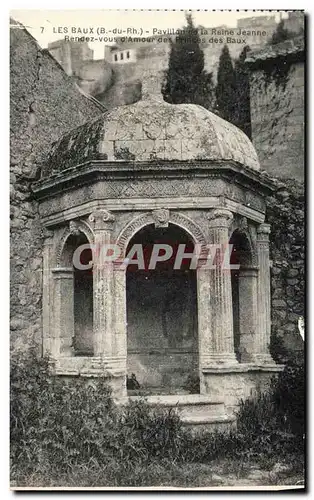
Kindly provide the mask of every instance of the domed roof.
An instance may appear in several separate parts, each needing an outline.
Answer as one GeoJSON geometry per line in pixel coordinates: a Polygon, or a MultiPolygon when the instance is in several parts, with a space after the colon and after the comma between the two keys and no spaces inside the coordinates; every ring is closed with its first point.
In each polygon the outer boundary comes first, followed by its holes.
{"type": "Polygon", "coordinates": [[[99,159],[110,161],[146,161],[162,160],[166,161],[225,160],[234,161],[255,170],[259,170],[259,164],[256,152],[253,145],[246,135],[239,129],[201,106],[192,104],[169,104],[155,96],[145,96],[146,98],[134,104],[121,106],[113,109],[73,130],[54,145],[51,152],[49,161],[43,173],[46,176],[89,161],[99,159]]]}

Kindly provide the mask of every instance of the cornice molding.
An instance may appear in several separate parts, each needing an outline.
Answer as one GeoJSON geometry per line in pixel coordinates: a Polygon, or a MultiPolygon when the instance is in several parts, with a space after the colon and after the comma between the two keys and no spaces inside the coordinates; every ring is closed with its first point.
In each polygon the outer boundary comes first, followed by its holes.
{"type": "Polygon", "coordinates": [[[256,191],[268,195],[275,189],[275,183],[267,175],[244,166],[233,161],[194,161],[189,162],[171,161],[134,162],[122,161],[108,162],[101,160],[96,160],[71,168],[35,182],[32,186],[33,195],[39,200],[52,197],[60,192],[68,190],[74,190],[80,186],[92,184],[102,181],[133,179],[131,180],[171,178],[188,179],[200,177],[207,178],[221,178],[244,187],[253,187],[256,191]]]}

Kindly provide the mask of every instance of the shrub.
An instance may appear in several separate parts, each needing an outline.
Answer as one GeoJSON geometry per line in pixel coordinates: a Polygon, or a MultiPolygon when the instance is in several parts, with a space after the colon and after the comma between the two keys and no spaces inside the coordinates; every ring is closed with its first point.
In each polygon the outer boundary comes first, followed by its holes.
{"type": "Polygon", "coordinates": [[[304,364],[296,365],[290,362],[279,375],[277,380],[273,380],[269,391],[263,394],[259,394],[255,397],[241,402],[237,417],[237,435],[240,439],[239,445],[241,449],[251,450],[251,454],[255,456],[279,456],[284,459],[295,453],[304,454],[304,445],[303,441],[304,435],[304,364]]]}
{"type": "Polygon", "coordinates": [[[108,387],[101,378],[90,385],[80,378],[67,381],[59,377],[49,375],[49,362],[47,358],[37,359],[35,352],[31,351],[26,357],[14,356],[11,363],[11,454],[13,470],[15,466],[21,467],[25,472],[29,473],[50,464],[56,467],[66,467],[74,463],[87,463],[91,457],[97,460],[102,459],[104,455],[103,442],[109,434],[114,422],[114,407],[108,387]]]}
{"type": "Polygon", "coordinates": [[[305,410],[304,406],[305,400],[305,382],[304,363],[290,362],[292,363],[287,364],[284,370],[279,376],[278,381],[275,386],[273,393],[273,399],[278,416],[282,423],[286,424],[292,433],[297,436],[303,437],[305,430],[305,410]]]}
{"type": "Polygon", "coordinates": [[[89,381],[77,377],[67,380],[49,374],[49,362],[47,358],[37,359],[35,351],[31,351],[25,356],[13,355],[11,365],[11,473],[14,480],[21,482],[22,478],[39,472],[47,477],[71,470],[74,467],[102,467],[122,473],[130,472],[133,466],[142,464],[158,458],[175,460],[180,454],[179,449],[183,434],[180,420],[173,410],[167,411],[160,408],[151,408],[143,401],[138,401],[122,407],[117,407],[114,403],[105,380],[100,378],[89,381]]]}
{"type": "Polygon", "coordinates": [[[80,473],[79,481],[85,485],[103,486],[140,485],[161,480],[163,472],[170,482],[173,473],[177,474],[179,469],[193,462],[197,465],[223,459],[242,464],[251,460],[269,465],[279,460],[296,460],[296,467],[302,466],[304,421],[304,366],[288,365],[268,392],[241,402],[238,413],[237,428],[227,433],[217,432],[194,435],[186,429],[173,409],[153,408],[142,399],[131,402],[124,406],[116,406],[104,379],[85,380],[77,377],[66,379],[49,375],[50,365],[48,358],[37,359],[35,351],[31,351],[26,355],[13,355],[11,365],[11,473],[13,481],[20,486],[60,485],[69,481],[70,486],[80,473]]]}
{"type": "Polygon", "coordinates": [[[268,392],[260,393],[240,403],[237,414],[237,427],[226,433],[216,432],[205,435],[186,438],[182,452],[182,456],[185,454],[189,461],[204,462],[225,458],[238,460],[239,464],[243,462],[253,460],[260,463],[265,467],[280,461],[295,461],[297,467],[303,467],[304,445],[303,435],[304,431],[304,366],[290,363],[279,376],[277,380],[273,380],[268,392]]]}

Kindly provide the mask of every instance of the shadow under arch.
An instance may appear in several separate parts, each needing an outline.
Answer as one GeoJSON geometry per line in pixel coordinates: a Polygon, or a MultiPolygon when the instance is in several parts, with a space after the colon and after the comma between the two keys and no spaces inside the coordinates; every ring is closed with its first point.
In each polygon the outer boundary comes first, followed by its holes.
{"type": "Polygon", "coordinates": [[[251,333],[252,321],[256,321],[257,311],[253,319],[252,305],[256,299],[256,284],[257,270],[253,265],[253,253],[248,235],[243,230],[235,229],[230,238],[229,243],[232,247],[230,258],[230,264],[239,268],[231,270],[232,301],[233,309],[233,320],[234,342],[234,348],[236,357],[239,362],[245,362],[250,361],[246,355],[245,342],[245,336],[251,333]]]}
{"type": "Polygon", "coordinates": [[[142,246],[143,256],[138,261],[144,262],[144,267],[132,262],[126,270],[127,337],[128,392],[138,389],[151,394],[172,394],[199,393],[198,373],[199,369],[196,270],[190,268],[190,259],[183,258],[178,269],[174,269],[179,245],[184,245],[185,253],[193,253],[194,243],[190,235],[180,227],[170,222],[168,227],[156,228],[152,222],[138,230],[128,242],[126,253],[128,254],[134,245],[142,246]],[[154,269],[149,269],[154,244],[169,245],[172,249],[172,256],[161,262],[157,262],[154,269]]]}
{"type": "MultiPolygon", "coordinates": [[[[64,318],[63,332],[60,333],[66,340],[62,341],[61,349],[64,355],[85,356],[93,356],[93,272],[92,265],[89,265],[92,260],[92,255],[91,242],[84,232],[80,231],[74,233],[70,233],[65,236],[62,243],[62,250],[59,256],[57,272],[67,271],[67,280],[61,280],[61,300],[68,301],[67,312],[63,314],[64,318]],[[74,257],[76,250],[80,250],[78,262],[83,266],[76,265],[74,257]],[[72,338],[67,338],[67,331],[72,332],[72,338]]],[[[65,308],[63,303],[60,307],[65,308]]]]}

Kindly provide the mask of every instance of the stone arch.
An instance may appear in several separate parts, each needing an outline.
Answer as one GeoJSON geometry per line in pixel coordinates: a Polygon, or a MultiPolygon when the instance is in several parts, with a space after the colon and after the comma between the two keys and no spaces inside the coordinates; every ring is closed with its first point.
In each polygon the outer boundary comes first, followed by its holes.
{"type": "MultiPolygon", "coordinates": [[[[169,212],[169,219],[166,223],[171,223],[180,227],[190,235],[194,243],[194,244],[201,244],[201,257],[207,255],[207,245],[205,236],[201,228],[189,217],[179,212],[169,212]]],[[[122,230],[118,236],[117,243],[123,255],[130,241],[135,234],[144,227],[151,224],[155,224],[156,220],[154,216],[154,211],[151,211],[136,217],[129,222],[122,230]]]]}
{"type": "Polygon", "coordinates": [[[72,235],[82,233],[87,239],[89,244],[92,245],[94,241],[94,234],[91,228],[87,222],[82,220],[77,221],[70,221],[69,226],[64,228],[58,240],[56,247],[55,255],[56,267],[61,267],[62,259],[68,238],[72,235]]]}
{"type": "Polygon", "coordinates": [[[233,221],[230,227],[229,234],[229,239],[231,239],[234,234],[237,233],[242,236],[244,240],[246,240],[247,244],[248,244],[251,256],[251,260],[250,264],[256,267],[257,263],[256,236],[256,229],[252,224],[246,217],[242,216],[236,216],[233,221]]]}
{"type": "Polygon", "coordinates": [[[131,264],[126,268],[124,296],[126,307],[126,335],[128,380],[127,389],[132,392],[138,385],[146,390],[148,394],[169,391],[180,394],[190,379],[194,381],[193,392],[199,394],[199,338],[198,334],[197,277],[198,269],[190,268],[188,260],[174,267],[179,244],[183,247],[187,255],[191,255],[195,247],[194,241],[199,242],[191,231],[187,232],[186,225],[180,217],[172,217],[167,209],[155,211],[137,219],[135,223],[122,240],[125,245],[123,251],[127,254],[133,245],[141,245],[144,266],[131,264]],[[172,247],[171,257],[155,266],[150,266],[152,252],[154,243],[166,244],[172,247]]]}

